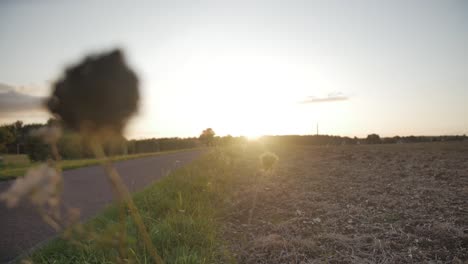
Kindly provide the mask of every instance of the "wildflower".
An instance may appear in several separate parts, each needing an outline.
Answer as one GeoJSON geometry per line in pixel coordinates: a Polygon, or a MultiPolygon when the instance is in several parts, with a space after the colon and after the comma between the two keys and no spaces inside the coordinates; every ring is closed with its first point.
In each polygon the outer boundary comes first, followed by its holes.
{"type": "Polygon", "coordinates": [[[271,170],[276,163],[279,159],[278,156],[273,153],[269,152],[265,152],[267,153],[263,153],[260,157],[260,159],[262,163],[263,169],[266,171],[271,170]]]}
{"type": "Polygon", "coordinates": [[[81,63],[67,69],[63,78],[55,83],[53,93],[46,103],[48,110],[62,120],[66,126],[78,131],[94,132],[106,130],[120,134],[127,120],[137,109],[139,97],[138,84],[138,80],[136,75],[125,63],[121,50],[116,50],[97,56],[89,56],[81,63]]]}
{"type": "Polygon", "coordinates": [[[47,164],[43,164],[36,168],[30,169],[25,176],[16,180],[8,190],[0,195],[0,200],[4,200],[8,207],[15,207],[24,198],[28,197],[33,204],[39,206],[49,205],[49,206],[53,207],[58,205],[58,200],[57,196],[59,187],[61,183],[61,179],[60,175],[55,168],[51,167],[47,164]]]}

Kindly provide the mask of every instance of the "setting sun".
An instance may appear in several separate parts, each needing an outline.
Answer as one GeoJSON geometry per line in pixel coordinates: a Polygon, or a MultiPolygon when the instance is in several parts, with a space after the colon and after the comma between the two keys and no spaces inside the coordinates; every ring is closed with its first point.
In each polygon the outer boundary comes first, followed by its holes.
{"type": "MultiPolygon", "coordinates": [[[[175,120],[188,120],[178,125],[184,127],[187,135],[196,134],[204,127],[214,127],[219,135],[242,135],[250,137],[256,137],[267,134],[292,134],[297,133],[306,134],[314,131],[314,124],[321,121],[317,114],[317,109],[321,113],[320,118],[331,123],[336,122],[333,112],[339,111],[345,102],[330,103],[332,112],[320,111],[321,106],[312,107],[301,103],[314,89],[315,95],[326,96],[325,84],[331,85],[334,81],[323,79],[327,74],[321,76],[316,74],[316,67],[312,65],[306,65],[299,61],[285,60],[279,57],[254,52],[254,50],[237,50],[238,54],[233,54],[227,50],[208,50],[201,49],[192,51],[190,58],[165,70],[167,74],[161,79],[160,74],[145,73],[144,91],[146,95],[143,100],[144,108],[149,111],[148,117],[152,115],[159,119],[164,117],[166,109],[170,109],[171,113],[175,120]],[[185,107],[176,107],[181,105],[185,107]]],[[[150,123],[153,128],[166,133],[166,128],[158,122],[150,123]]],[[[131,130],[130,134],[136,135],[142,128],[136,127],[131,130]]]]}

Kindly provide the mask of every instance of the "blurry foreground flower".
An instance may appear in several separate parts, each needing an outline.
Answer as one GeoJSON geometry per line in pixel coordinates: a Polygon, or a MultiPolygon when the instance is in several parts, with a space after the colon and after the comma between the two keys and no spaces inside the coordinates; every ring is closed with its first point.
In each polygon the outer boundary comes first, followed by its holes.
{"type": "Polygon", "coordinates": [[[261,154],[260,158],[264,170],[267,171],[271,170],[276,163],[279,159],[278,156],[273,153],[269,152],[268,152],[261,154]]]}
{"type": "Polygon", "coordinates": [[[120,50],[116,50],[96,56],[89,56],[83,62],[67,69],[62,79],[55,83],[53,93],[46,103],[49,110],[55,115],[60,118],[67,127],[83,132],[109,131],[115,133],[120,133],[129,117],[137,110],[139,96],[137,75],[126,65],[123,55],[120,50]]]}
{"type": "MultiPolygon", "coordinates": [[[[67,127],[82,134],[91,148],[95,156],[105,170],[109,181],[116,195],[116,199],[119,203],[119,229],[117,241],[118,245],[117,249],[119,254],[117,262],[128,259],[126,214],[130,214],[143,241],[145,248],[152,257],[155,263],[165,263],[158,254],[147,231],[142,218],[124,182],[107,157],[102,143],[110,138],[122,135],[122,131],[128,120],[136,111],[138,107],[139,98],[138,79],[135,73],[127,66],[120,49],[99,55],[89,56],[82,62],[67,69],[62,78],[55,83],[52,94],[46,102],[48,110],[67,127]]],[[[17,203],[19,197],[33,189],[27,182],[21,182],[2,198],[13,205],[17,203]]],[[[60,218],[58,212],[53,219],[43,213],[43,219],[59,230],[60,226],[55,220],[60,218]]],[[[79,211],[70,211],[68,223],[76,223],[79,218],[79,211]]],[[[55,142],[51,146],[57,160],[61,160],[55,142]]],[[[37,188],[49,194],[49,189],[45,186],[37,188]]],[[[65,232],[65,236],[71,235],[73,228],[65,232]]],[[[32,186],[39,185],[36,181],[32,186]]]]}
{"type": "Polygon", "coordinates": [[[105,154],[102,144],[105,139],[121,135],[124,127],[131,115],[135,113],[138,107],[139,95],[137,75],[126,65],[123,55],[119,49],[100,55],[87,57],[83,62],[67,69],[62,79],[55,83],[53,93],[46,103],[48,109],[53,114],[66,126],[81,133],[87,140],[94,154],[104,168],[110,183],[116,194],[116,199],[120,204],[119,216],[120,224],[120,231],[118,241],[119,260],[127,259],[126,236],[126,220],[127,208],[134,221],[146,248],[156,263],[163,263],[162,259],[158,254],[147,231],[142,218],[125,184],[105,154]]]}
{"type": "Polygon", "coordinates": [[[0,200],[5,201],[8,207],[15,207],[23,198],[29,198],[32,204],[39,206],[50,205],[48,206],[54,207],[58,205],[59,200],[57,196],[61,183],[61,177],[56,169],[46,164],[43,164],[38,167],[29,170],[25,176],[16,180],[8,190],[0,195],[0,200]]]}

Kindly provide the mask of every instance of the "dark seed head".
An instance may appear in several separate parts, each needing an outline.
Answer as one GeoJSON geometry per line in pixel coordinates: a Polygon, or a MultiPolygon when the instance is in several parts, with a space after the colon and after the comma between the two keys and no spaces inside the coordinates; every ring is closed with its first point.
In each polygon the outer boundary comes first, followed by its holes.
{"type": "Polygon", "coordinates": [[[138,80],[136,74],[126,65],[121,50],[115,50],[110,52],[95,56],[88,56],[83,62],[67,69],[63,77],[55,83],[51,97],[47,100],[46,104],[49,111],[63,121],[66,126],[72,129],[80,131],[84,129],[88,131],[109,130],[120,134],[128,119],[137,110],[139,98],[138,80]]]}

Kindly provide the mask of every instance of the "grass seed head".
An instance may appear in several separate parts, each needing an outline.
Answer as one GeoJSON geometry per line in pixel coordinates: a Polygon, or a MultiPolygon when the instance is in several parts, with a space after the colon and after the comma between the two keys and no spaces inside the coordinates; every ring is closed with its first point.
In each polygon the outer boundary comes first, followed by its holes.
{"type": "Polygon", "coordinates": [[[58,141],[62,134],[62,130],[57,126],[43,126],[30,132],[30,136],[34,137],[38,137],[42,139],[45,143],[50,144],[56,143],[58,141]]]}
{"type": "Polygon", "coordinates": [[[61,182],[61,177],[56,169],[46,164],[39,165],[41,166],[30,169],[24,177],[17,178],[16,180],[8,190],[0,195],[0,200],[4,201],[8,207],[16,207],[20,201],[25,198],[29,198],[32,204],[39,206],[42,206],[46,204],[52,205],[56,204],[56,200],[57,189],[61,182]]]}
{"type": "Polygon", "coordinates": [[[59,80],[55,83],[51,97],[47,100],[46,105],[50,112],[62,120],[66,126],[74,130],[92,132],[105,130],[120,133],[129,117],[137,110],[139,98],[138,80],[136,74],[126,65],[123,54],[120,50],[115,50],[110,52],[99,55],[89,56],[82,62],[67,69],[64,74],[63,78],[59,80]]]}

